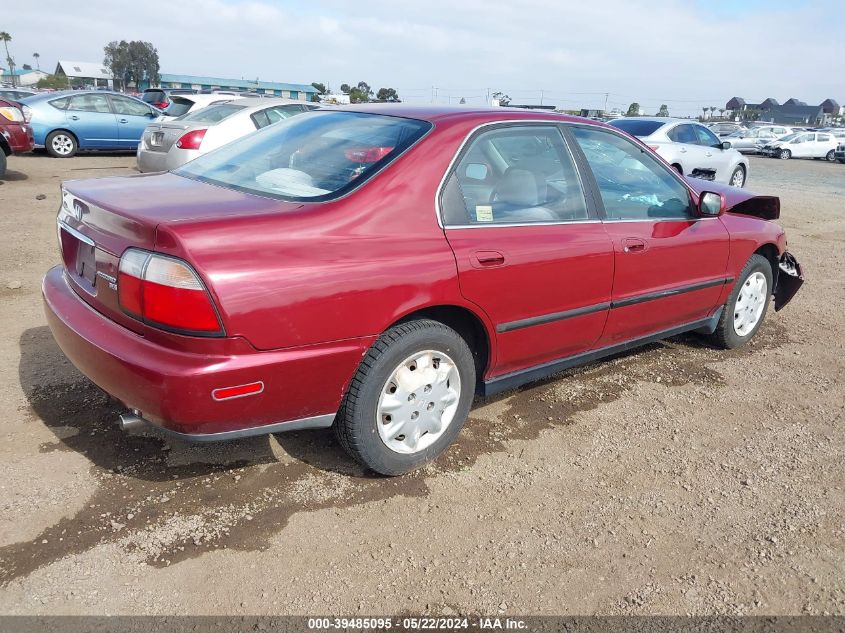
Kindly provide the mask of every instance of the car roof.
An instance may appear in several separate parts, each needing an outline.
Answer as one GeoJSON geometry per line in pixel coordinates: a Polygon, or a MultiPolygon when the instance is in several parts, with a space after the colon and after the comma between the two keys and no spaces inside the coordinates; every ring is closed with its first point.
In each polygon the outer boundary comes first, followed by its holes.
{"type": "MultiPolygon", "coordinates": [[[[286,98],[264,97],[245,97],[237,99],[238,105],[246,107],[279,105],[302,104],[308,104],[300,100],[286,98]]],[[[231,95],[216,93],[207,96],[212,96],[221,99],[231,95]]]]}
{"type": "Polygon", "coordinates": [[[416,105],[381,103],[366,103],[368,104],[334,105],[320,104],[320,110],[346,111],[387,115],[428,121],[434,123],[438,121],[474,120],[480,124],[486,121],[533,120],[558,121],[586,123],[600,127],[609,127],[605,123],[581,117],[561,114],[545,110],[535,110],[524,108],[494,107],[475,107],[462,105],[448,106],[442,105],[420,106],[416,105]]]}
{"type": "Polygon", "coordinates": [[[38,93],[26,98],[27,103],[34,103],[43,100],[68,96],[92,94],[96,94],[103,95],[107,94],[126,97],[128,98],[137,99],[138,98],[131,95],[124,94],[116,91],[106,90],[65,90],[61,91],[38,93]]]}

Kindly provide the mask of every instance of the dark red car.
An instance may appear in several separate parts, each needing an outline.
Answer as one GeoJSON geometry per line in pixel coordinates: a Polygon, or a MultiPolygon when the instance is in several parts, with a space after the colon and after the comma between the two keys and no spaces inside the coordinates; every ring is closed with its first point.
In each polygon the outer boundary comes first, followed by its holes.
{"type": "Polygon", "coordinates": [[[0,99],[0,177],[4,177],[7,166],[7,157],[14,153],[22,153],[31,152],[34,147],[34,141],[32,129],[25,120],[23,109],[13,102],[0,99]]]}
{"type": "Polygon", "coordinates": [[[748,341],[761,325],[772,294],[778,310],[794,295],[803,280],[777,219],[779,200],[703,181],[687,181],[641,143],[618,130],[592,121],[524,110],[365,106],[308,113],[269,127],[167,173],[67,182],[57,224],[64,264],[49,271],[42,285],[50,327],[64,352],[94,382],[128,406],[124,427],[148,422],[187,439],[206,441],[289,430],[334,426],[343,445],[354,458],[381,474],[404,473],[443,451],[461,430],[475,394],[490,395],[647,342],[688,331],[706,332],[721,347],[735,347],[748,341]]]}

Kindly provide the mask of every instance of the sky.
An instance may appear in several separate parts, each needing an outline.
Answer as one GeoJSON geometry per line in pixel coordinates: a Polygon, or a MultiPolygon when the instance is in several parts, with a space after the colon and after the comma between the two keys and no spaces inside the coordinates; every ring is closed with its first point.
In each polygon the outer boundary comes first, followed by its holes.
{"type": "Polygon", "coordinates": [[[18,66],[34,62],[31,53],[38,51],[42,68],[52,71],[58,59],[102,62],[103,46],[112,40],[139,39],[152,42],[159,51],[162,72],[300,83],[325,82],[337,91],[342,83],[368,82],[374,89],[393,86],[408,103],[456,103],[463,97],[468,104],[482,105],[493,91],[503,91],[517,103],[545,103],[566,109],[614,107],[624,109],[635,100],[651,115],[665,102],[673,116],[696,115],[705,106],[722,107],[734,95],[755,103],[772,96],[782,102],[793,96],[814,105],[829,97],[845,104],[845,58],[841,43],[841,19],[830,16],[832,3],[813,0],[582,0],[578,2],[555,0],[354,0],[275,1],[271,0],[173,0],[165,2],[103,0],[19,2],[0,16],[0,28],[13,36],[9,46],[18,66]]]}

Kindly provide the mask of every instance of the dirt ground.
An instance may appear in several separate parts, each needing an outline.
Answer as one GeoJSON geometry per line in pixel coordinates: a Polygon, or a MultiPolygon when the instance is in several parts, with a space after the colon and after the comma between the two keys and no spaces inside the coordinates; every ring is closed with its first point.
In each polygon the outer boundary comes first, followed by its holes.
{"type": "Polygon", "coordinates": [[[45,324],[40,297],[40,277],[58,261],[55,222],[61,180],[134,173],[134,155],[85,155],[64,161],[39,155],[10,158],[7,178],[0,181],[0,435],[0,613],[13,614],[500,614],[845,614],[844,374],[845,370],[845,165],[753,158],[749,189],[780,196],[791,249],[804,265],[808,281],[790,306],[770,316],[752,344],[732,352],[717,351],[690,335],[574,371],[476,406],[458,442],[439,462],[416,474],[394,479],[371,477],[347,459],[329,432],[303,432],[208,446],[169,442],[151,434],[123,434],[113,425],[121,407],[93,386],[62,356],[45,324]]]}

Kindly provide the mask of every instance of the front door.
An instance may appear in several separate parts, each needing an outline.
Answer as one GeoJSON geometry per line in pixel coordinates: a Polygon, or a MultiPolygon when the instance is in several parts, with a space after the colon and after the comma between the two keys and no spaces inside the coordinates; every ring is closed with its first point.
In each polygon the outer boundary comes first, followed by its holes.
{"type": "Polygon", "coordinates": [[[603,206],[604,226],[613,244],[615,267],[610,314],[599,346],[603,347],[649,335],[703,319],[716,310],[726,278],[730,238],[720,218],[698,218],[693,213],[690,192],[674,171],[655,159],[649,151],[616,133],[595,128],[573,126],[572,131],[587,159],[603,206]]]}
{"type": "Polygon", "coordinates": [[[589,209],[571,154],[557,125],[505,124],[486,128],[467,143],[445,183],[440,199],[441,220],[456,260],[463,297],[480,307],[495,325],[498,353],[487,377],[500,376],[590,349],[602,334],[609,308],[613,271],[613,246],[593,209],[589,209]]]}
{"type": "Polygon", "coordinates": [[[138,144],[146,127],[155,119],[156,114],[149,106],[137,100],[121,96],[114,95],[110,97],[116,116],[120,147],[133,150],[138,144]]]}
{"type": "Polygon", "coordinates": [[[732,174],[728,173],[731,167],[733,150],[724,150],[722,144],[723,142],[710,130],[702,125],[693,125],[698,138],[698,142],[704,154],[704,160],[710,169],[714,169],[714,180],[721,182],[728,182],[732,174]]]}

